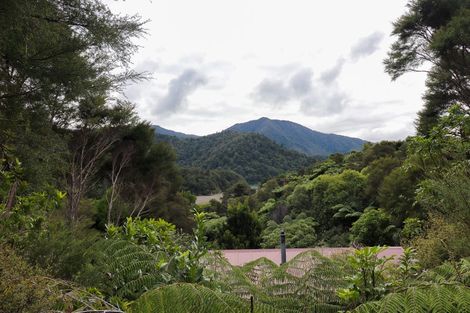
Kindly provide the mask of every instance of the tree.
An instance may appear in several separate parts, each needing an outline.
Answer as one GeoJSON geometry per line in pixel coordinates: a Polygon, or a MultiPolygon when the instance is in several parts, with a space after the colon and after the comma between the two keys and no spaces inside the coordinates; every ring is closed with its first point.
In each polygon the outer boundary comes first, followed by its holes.
{"type": "Polygon", "coordinates": [[[45,111],[45,115],[55,126],[64,127],[72,120],[76,102],[89,94],[115,87],[119,87],[126,79],[139,77],[136,73],[126,70],[130,57],[137,47],[131,42],[134,37],[141,36],[143,23],[138,16],[115,16],[102,2],[89,0],[53,1],[42,0],[33,2],[25,0],[5,0],[0,7],[2,13],[0,21],[1,42],[0,73],[0,98],[3,105],[14,101],[20,106],[16,108],[2,108],[14,117],[21,109],[39,112],[45,111]],[[117,71],[122,66],[125,71],[117,71]]]}
{"type": "Polygon", "coordinates": [[[459,106],[453,106],[446,116],[440,118],[437,124],[431,131],[428,137],[416,136],[410,146],[410,163],[422,170],[425,179],[420,183],[420,187],[417,191],[416,200],[425,211],[430,215],[427,226],[420,236],[416,237],[413,241],[416,246],[421,260],[427,265],[435,265],[446,259],[453,259],[469,255],[470,251],[468,243],[469,239],[468,230],[470,226],[470,167],[469,163],[470,139],[470,115],[462,110],[459,106]]]}
{"type": "Polygon", "coordinates": [[[250,212],[248,207],[242,203],[238,203],[236,206],[232,206],[228,208],[225,227],[222,229],[223,233],[220,241],[220,245],[226,248],[232,249],[237,248],[241,249],[246,248],[258,248],[260,243],[261,225],[254,213],[250,212]]]}
{"type": "Polygon", "coordinates": [[[278,224],[273,221],[268,222],[268,226],[263,230],[261,247],[266,248],[270,248],[279,247],[280,243],[280,232],[284,229],[286,236],[286,243],[288,247],[303,248],[308,247],[312,247],[315,245],[317,238],[315,229],[318,224],[312,217],[308,217],[304,214],[300,214],[295,219],[291,219],[290,216],[286,216],[281,224],[278,224]]]}
{"type": "Polygon", "coordinates": [[[367,208],[357,221],[353,223],[350,231],[351,233],[351,240],[367,245],[375,245],[394,244],[394,235],[396,228],[392,225],[390,215],[389,215],[381,209],[367,208]]]}
{"type": "Polygon", "coordinates": [[[82,197],[92,185],[92,181],[102,165],[106,155],[119,140],[122,135],[123,127],[128,127],[135,123],[136,119],[133,112],[133,106],[126,102],[122,103],[110,108],[106,106],[104,97],[93,97],[80,103],[79,108],[80,121],[76,123],[76,129],[71,132],[71,138],[69,142],[70,157],[69,164],[69,169],[66,175],[68,200],[68,208],[67,213],[70,221],[75,221],[78,216],[78,210],[82,197]]]}
{"type": "Polygon", "coordinates": [[[26,178],[36,187],[52,184],[58,185],[60,173],[67,171],[68,138],[66,129],[74,129],[82,120],[85,106],[88,110],[103,102],[109,107],[119,105],[114,97],[110,97],[111,91],[119,90],[128,79],[137,79],[141,76],[129,70],[128,66],[131,54],[137,49],[131,39],[142,35],[143,22],[136,16],[115,16],[102,2],[91,0],[50,1],[6,0],[0,3],[0,75],[0,142],[10,147],[16,156],[20,158],[25,165],[26,178]]]}
{"type": "Polygon", "coordinates": [[[391,171],[390,174],[383,178],[383,181],[378,190],[378,201],[381,207],[385,209],[392,217],[393,223],[397,226],[401,226],[402,222],[408,217],[420,217],[423,215],[419,204],[415,200],[415,193],[418,186],[420,175],[419,171],[413,168],[397,167],[391,171]]]}
{"type": "Polygon", "coordinates": [[[347,205],[356,211],[362,211],[365,205],[365,195],[364,191],[366,183],[366,176],[354,170],[344,170],[341,174],[333,175],[326,174],[318,177],[308,184],[307,187],[311,195],[312,203],[309,210],[314,218],[319,224],[319,232],[321,233],[330,229],[338,223],[332,218],[337,212],[339,204],[347,205]]]}
{"type": "Polygon", "coordinates": [[[417,132],[426,135],[437,122],[438,117],[442,116],[451,104],[458,103],[460,107],[468,112],[470,108],[470,58],[469,54],[470,44],[470,0],[411,0],[408,5],[408,11],[395,22],[392,34],[398,38],[388,53],[388,58],[384,61],[386,72],[390,74],[393,80],[408,72],[427,72],[426,90],[424,97],[425,107],[418,113],[417,132]]]}
{"type": "Polygon", "coordinates": [[[367,175],[367,185],[365,191],[368,197],[370,197],[373,202],[377,203],[378,191],[385,177],[396,167],[400,166],[400,162],[398,159],[390,157],[382,157],[370,163],[369,166],[364,169],[364,171],[367,175]]]}

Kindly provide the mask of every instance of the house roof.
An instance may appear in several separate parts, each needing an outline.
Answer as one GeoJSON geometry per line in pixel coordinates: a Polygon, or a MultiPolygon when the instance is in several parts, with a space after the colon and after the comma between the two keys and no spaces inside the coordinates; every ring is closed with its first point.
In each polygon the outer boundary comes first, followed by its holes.
{"type": "MultiPolygon", "coordinates": [[[[234,250],[221,250],[224,256],[229,262],[231,265],[240,266],[260,258],[264,257],[269,259],[279,265],[281,261],[280,249],[238,249],[234,250]]],[[[354,250],[352,247],[336,248],[319,247],[317,248],[290,248],[286,249],[287,262],[300,253],[312,250],[317,251],[324,256],[329,256],[354,250]]],[[[403,247],[388,247],[387,249],[379,254],[379,257],[385,257],[394,256],[397,258],[403,254],[403,247]]]]}

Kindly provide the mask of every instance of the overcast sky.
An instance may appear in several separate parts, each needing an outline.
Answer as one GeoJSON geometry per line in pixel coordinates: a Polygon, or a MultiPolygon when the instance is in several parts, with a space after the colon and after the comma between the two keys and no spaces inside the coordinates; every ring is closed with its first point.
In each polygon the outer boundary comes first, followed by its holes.
{"type": "Polygon", "coordinates": [[[424,90],[424,75],[419,73],[407,74],[393,83],[384,72],[383,60],[393,40],[390,36],[393,21],[405,12],[405,0],[389,0],[288,0],[132,0],[122,1],[106,0],[112,11],[119,14],[137,14],[148,20],[146,37],[137,41],[141,48],[133,59],[133,65],[137,70],[151,72],[154,79],[129,86],[125,91],[127,98],[136,104],[139,114],[143,119],[173,130],[200,135],[221,131],[235,123],[264,117],[294,121],[317,131],[357,137],[372,141],[403,139],[415,132],[413,123],[422,104],[421,96],[424,90]]]}

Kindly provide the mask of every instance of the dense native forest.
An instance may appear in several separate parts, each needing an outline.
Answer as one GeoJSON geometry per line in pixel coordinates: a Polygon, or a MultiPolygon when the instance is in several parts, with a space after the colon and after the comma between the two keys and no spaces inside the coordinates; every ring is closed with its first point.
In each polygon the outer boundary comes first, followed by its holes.
{"type": "MultiPolygon", "coordinates": [[[[395,21],[392,36],[396,39],[383,65],[393,80],[410,71],[426,71],[427,79],[423,108],[416,119],[417,135],[400,142],[368,143],[362,151],[331,155],[324,161],[312,160],[294,171],[282,173],[266,170],[264,182],[254,191],[247,183],[253,173],[205,167],[205,156],[182,170],[177,164],[177,152],[169,144],[156,140],[153,128],[137,116],[133,105],[119,95],[126,82],[146,79],[145,74],[130,70],[130,58],[137,48],[132,40],[143,35],[145,22],[135,16],[116,16],[98,0],[2,0],[0,10],[0,312],[208,312],[469,312],[470,308],[470,37],[470,2],[466,0],[410,0],[407,11],[395,21]],[[327,258],[313,251],[304,253],[279,266],[263,258],[239,267],[230,265],[216,249],[276,247],[280,230],[285,230],[289,247],[354,246],[356,251],[327,258]],[[198,187],[198,179],[210,176],[203,190],[224,191],[223,201],[197,207],[191,190],[198,187]],[[399,260],[377,257],[385,245],[402,245],[405,249],[399,260]]],[[[268,162],[281,162],[283,158],[263,145],[268,162]]],[[[244,135],[221,134],[246,143],[244,135]]],[[[227,157],[229,150],[221,150],[217,158],[227,157]]],[[[193,154],[209,148],[195,146],[193,154]]]]}
{"type": "Polygon", "coordinates": [[[320,158],[310,157],[306,155],[292,150],[288,150],[279,145],[262,135],[251,133],[241,133],[230,131],[225,131],[211,135],[197,138],[182,139],[172,136],[157,135],[157,141],[168,142],[175,150],[178,157],[178,163],[185,167],[195,167],[209,170],[214,169],[227,169],[235,172],[241,175],[251,184],[257,184],[269,178],[280,174],[287,171],[297,170],[307,166],[320,158]]]}

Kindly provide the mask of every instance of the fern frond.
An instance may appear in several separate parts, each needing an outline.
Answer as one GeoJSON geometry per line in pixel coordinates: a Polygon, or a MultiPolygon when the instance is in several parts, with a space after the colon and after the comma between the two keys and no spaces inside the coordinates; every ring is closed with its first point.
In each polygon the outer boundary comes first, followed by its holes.
{"type": "Polygon", "coordinates": [[[98,243],[92,250],[97,252],[93,255],[94,261],[95,271],[103,277],[107,277],[103,281],[111,295],[116,295],[130,299],[134,299],[144,292],[153,288],[161,284],[165,280],[163,276],[164,272],[157,266],[163,259],[163,254],[159,253],[153,253],[140,246],[128,241],[122,240],[106,240],[98,243]]]}
{"type": "MultiPolygon", "coordinates": [[[[136,301],[131,306],[131,313],[147,313],[160,312],[183,313],[191,312],[198,313],[224,312],[229,313],[241,313],[250,312],[250,302],[233,295],[215,291],[200,285],[186,284],[179,283],[158,288],[145,293],[136,301]]],[[[259,313],[282,313],[272,306],[262,303],[258,303],[255,299],[254,304],[254,312],[259,313]]]]}
{"type": "Polygon", "coordinates": [[[352,311],[356,313],[373,312],[394,312],[398,313],[405,312],[423,313],[432,312],[468,312],[470,305],[470,288],[461,285],[453,284],[442,285],[440,284],[427,285],[411,287],[402,292],[389,294],[379,301],[372,302],[363,304],[352,311]]]}

